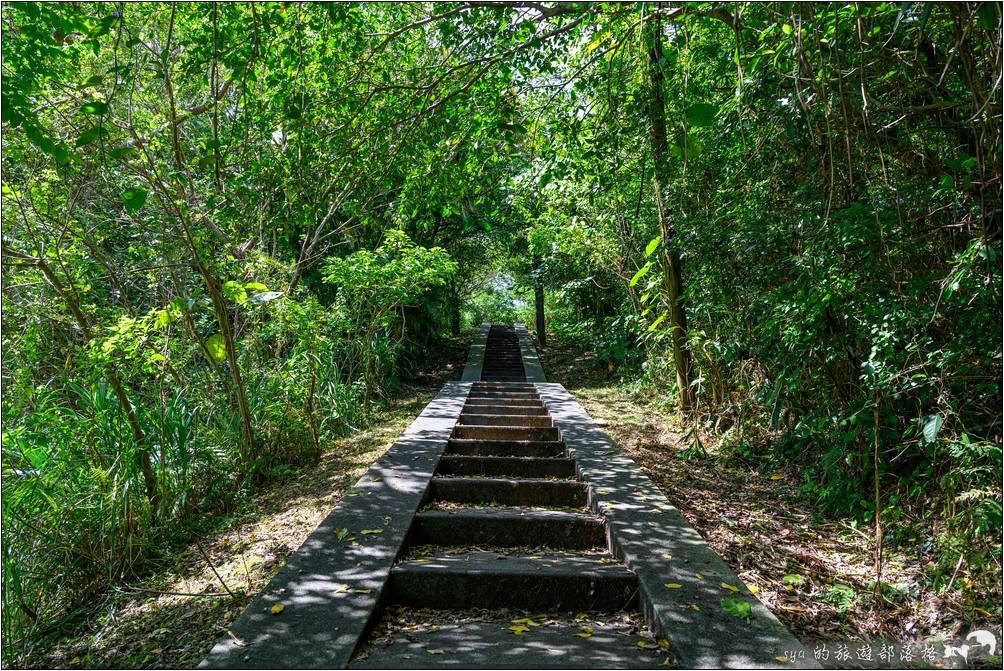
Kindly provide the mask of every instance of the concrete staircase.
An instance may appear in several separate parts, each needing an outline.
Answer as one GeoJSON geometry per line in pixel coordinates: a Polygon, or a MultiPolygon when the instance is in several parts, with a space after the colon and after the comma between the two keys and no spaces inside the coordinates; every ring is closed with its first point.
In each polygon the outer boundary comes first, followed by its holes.
{"type": "Polygon", "coordinates": [[[472,388],[429,488],[425,506],[416,515],[410,540],[411,546],[432,546],[423,557],[403,560],[392,569],[390,603],[435,608],[509,608],[539,611],[618,611],[637,607],[638,579],[608,551],[604,518],[588,511],[587,485],[576,475],[575,462],[568,457],[562,437],[532,384],[513,382],[475,382],[472,388]],[[477,546],[476,550],[460,554],[444,552],[452,546],[477,546]],[[502,548],[519,548],[519,552],[498,553],[502,548]],[[548,550],[561,554],[541,554],[548,550]]]}

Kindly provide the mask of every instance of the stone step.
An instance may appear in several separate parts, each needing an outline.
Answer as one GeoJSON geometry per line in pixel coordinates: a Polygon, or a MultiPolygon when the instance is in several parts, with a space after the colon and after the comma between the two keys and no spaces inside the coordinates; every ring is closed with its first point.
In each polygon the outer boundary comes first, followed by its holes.
{"type": "Polygon", "coordinates": [[[458,418],[458,423],[462,425],[497,426],[526,427],[553,427],[553,421],[548,415],[485,414],[464,411],[458,418]]]}
{"type": "Polygon", "coordinates": [[[544,441],[557,441],[561,439],[559,429],[552,427],[514,427],[471,425],[456,425],[450,437],[462,439],[499,440],[544,441]]]}
{"type": "Polygon", "coordinates": [[[476,456],[445,454],[440,459],[437,472],[444,475],[493,476],[505,476],[523,478],[572,477],[576,475],[575,461],[564,457],[552,458],[535,458],[496,456],[476,456]]]}
{"type": "Polygon", "coordinates": [[[446,546],[484,545],[502,547],[537,547],[570,550],[586,550],[607,547],[604,519],[593,515],[568,511],[538,510],[509,508],[496,510],[475,509],[431,510],[418,513],[412,526],[410,541],[416,545],[428,544],[446,546]]]}
{"type": "Polygon", "coordinates": [[[491,389],[482,390],[480,389],[472,389],[467,398],[470,399],[488,399],[511,400],[526,400],[539,401],[539,394],[535,391],[507,391],[491,389]]]}
{"type": "Polygon", "coordinates": [[[553,457],[565,456],[565,447],[562,441],[503,440],[450,438],[447,443],[446,453],[460,455],[516,457],[524,458],[553,457]]]}
{"type": "Polygon", "coordinates": [[[528,415],[539,416],[548,414],[546,408],[542,405],[507,406],[503,405],[482,405],[467,403],[463,409],[462,413],[501,415],[528,415]]]}
{"type": "Polygon", "coordinates": [[[567,480],[511,479],[481,478],[447,478],[435,477],[431,480],[427,500],[467,504],[496,504],[506,506],[531,506],[581,508],[587,504],[587,486],[583,482],[567,480]]]}
{"type": "Polygon", "coordinates": [[[491,389],[514,390],[535,390],[536,388],[533,383],[506,383],[494,381],[476,381],[472,383],[472,389],[491,389]]]}
{"type": "Polygon", "coordinates": [[[659,648],[653,639],[644,647],[638,645],[640,629],[644,629],[644,622],[637,613],[590,613],[587,620],[576,620],[577,613],[568,613],[561,617],[554,614],[545,619],[537,618],[544,623],[530,628],[521,639],[508,628],[514,626],[512,620],[531,613],[488,613],[476,620],[466,617],[455,623],[433,611],[418,609],[401,609],[400,614],[391,620],[390,634],[378,629],[379,635],[363,646],[349,669],[567,669],[654,669],[679,668],[668,653],[659,648]],[[589,637],[579,636],[587,625],[595,632],[589,637]],[[403,626],[394,626],[398,616],[403,626]]]}
{"type": "Polygon", "coordinates": [[[494,407],[536,407],[543,408],[545,407],[539,399],[511,399],[489,398],[475,398],[467,397],[465,407],[473,406],[494,407]]]}
{"type": "Polygon", "coordinates": [[[445,554],[400,562],[391,570],[389,603],[438,609],[501,608],[518,608],[539,611],[617,611],[636,608],[638,601],[638,583],[635,575],[608,555],[581,556],[564,554],[510,555],[493,552],[474,552],[460,555],[445,554]]]}

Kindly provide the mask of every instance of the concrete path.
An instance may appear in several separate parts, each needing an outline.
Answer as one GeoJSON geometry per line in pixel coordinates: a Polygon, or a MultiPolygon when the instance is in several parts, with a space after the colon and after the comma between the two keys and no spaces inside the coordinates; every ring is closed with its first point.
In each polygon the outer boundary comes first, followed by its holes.
{"type": "Polygon", "coordinates": [[[597,426],[561,385],[548,384],[525,328],[484,325],[475,339],[462,383],[451,383],[336,508],[232,627],[232,634],[217,645],[202,666],[217,668],[435,668],[652,668],[663,665],[696,668],[794,668],[812,658],[755,597],[638,468],[597,426]],[[403,618],[413,626],[395,629],[395,618],[403,618]],[[747,618],[728,612],[748,608],[747,618]]]}

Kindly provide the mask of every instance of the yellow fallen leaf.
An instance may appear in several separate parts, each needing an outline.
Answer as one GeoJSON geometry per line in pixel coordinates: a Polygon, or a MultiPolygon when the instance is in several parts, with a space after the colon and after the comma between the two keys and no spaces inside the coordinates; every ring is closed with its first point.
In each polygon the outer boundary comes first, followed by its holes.
{"type": "Polygon", "coordinates": [[[770,479],[774,481],[777,481],[783,479],[783,476],[779,475],[772,475],[770,479]]]}
{"type": "Polygon", "coordinates": [[[668,553],[664,553],[660,555],[662,559],[667,560],[667,561],[672,559],[672,555],[668,553]]]}
{"type": "Polygon", "coordinates": [[[358,588],[352,591],[362,594],[369,594],[373,592],[373,590],[371,589],[364,589],[358,588]]]}
{"type": "Polygon", "coordinates": [[[739,588],[738,588],[733,585],[723,582],[719,583],[723,588],[733,592],[740,592],[739,588]]]}
{"type": "Polygon", "coordinates": [[[670,666],[669,661],[669,657],[662,662],[661,666],[670,666]]]}
{"type": "Polygon", "coordinates": [[[976,607],[974,607],[974,610],[978,613],[986,617],[991,617],[992,615],[990,612],[982,608],[976,607]]]}
{"type": "Polygon", "coordinates": [[[594,631],[591,626],[582,626],[580,632],[574,635],[578,637],[587,638],[593,635],[594,631]]]}
{"type": "Polygon", "coordinates": [[[659,648],[667,652],[670,648],[670,644],[668,640],[664,639],[659,639],[658,644],[659,648]]]}
{"type": "Polygon", "coordinates": [[[780,656],[775,656],[775,658],[774,659],[782,663],[787,663],[790,661],[787,657],[783,655],[778,655],[780,656]]]}
{"type": "Polygon", "coordinates": [[[585,613],[578,613],[574,618],[576,622],[580,622],[585,621],[589,619],[589,616],[585,613]]]}
{"type": "Polygon", "coordinates": [[[676,583],[665,583],[664,586],[665,587],[669,589],[677,589],[682,587],[682,584],[676,583]]]}
{"type": "Polygon", "coordinates": [[[702,581],[705,580],[705,576],[700,573],[695,573],[695,575],[698,579],[702,581]]]}
{"type": "Polygon", "coordinates": [[[345,584],[344,585],[340,585],[335,591],[335,593],[344,593],[349,591],[349,585],[345,584]]]}
{"type": "Polygon", "coordinates": [[[751,594],[756,595],[760,589],[758,585],[747,585],[747,587],[751,594]]]}
{"type": "Polygon", "coordinates": [[[416,563],[428,563],[432,560],[426,559],[418,559],[413,561],[416,563]]]}
{"type": "Polygon", "coordinates": [[[274,615],[281,613],[285,608],[284,604],[280,603],[276,603],[271,607],[270,612],[274,615]]]}
{"type": "Polygon", "coordinates": [[[509,626],[509,630],[514,634],[520,636],[524,635],[528,630],[529,632],[529,627],[522,625],[509,626]]]}
{"type": "Polygon", "coordinates": [[[972,579],[964,578],[962,580],[963,585],[968,589],[972,588],[973,583],[972,579]]]}
{"type": "Polygon", "coordinates": [[[367,530],[362,530],[358,533],[365,535],[379,534],[383,533],[384,529],[369,529],[367,530]]]}
{"type": "Polygon", "coordinates": [[[803,612],[806,610],[805,609],[801,607],[787,606],[781,606],[781,609],[786,611],[793,612],[803,612]]]}
{"type": "Polygon", "coordinates": [[[426,649],[427,654],[437,655],[444,654],[446,650],[442,649],[426,649]]]}
{"type": "Polygon", "coordinates": [[[693,604],[689,604],[689,608],[695,611],[700,611],[700,607],[695,603],[693,604]]]}

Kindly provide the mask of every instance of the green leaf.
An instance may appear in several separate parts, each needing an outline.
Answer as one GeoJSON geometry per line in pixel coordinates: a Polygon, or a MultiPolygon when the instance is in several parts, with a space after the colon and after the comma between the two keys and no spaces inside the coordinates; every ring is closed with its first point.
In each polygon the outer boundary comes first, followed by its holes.
{"type": "Polygon", "coordinates": [[[122,192],[121,196],[123,203],[123,207],[130,213],[135,213],[145,204],[148,195],[146,190],[138,187],[131,187],[122,192]]]}
{"type": "Polygon", "coordinates": [[[721,605],[725,612],[738,618],[743,620],[749,625],[752,615],[752,607],[750,603],[739,599],[721,599],[721,605]]]}
{"type": "Polygon", "coordinates": [[[248,295],[244,285],[235,281],[227,281],[222,287],[222,292],[226,298],[240,305],[246,303],[248,299],[248,295]]]}
{"type": "Polygon", "coordinates": [[[648,331],[654,331],[662,322],[668,315],[668,311],[661,315],[648,327],[648,331]]]}
{"type": "Polygon", "coordinates": [[[634,275],[629,282],[629,286],[635,286],[639,280],[647,274],[651,268],[651,263],[647,263],[639,269],[634,275]]]}
{"type": "Polygon", "coordinates": [[[651,240],[648,244],[645,249],[645,256],[647,257],[651,255],[655,250],[658,246],[661,241],[661,238],[657,236],[651,240]]]}
{"type": "Polygon", "coordinates": [[[713,125],[719,110],[718,106],[707,103],[695,103],[687,108],[686,112],[687,120],[691,126],[702,127],[713,125]]]}
{"type": "Polygon", "coordinates": [[[923,417],[923,429],[924,443],[929,444],[935,442],[943,423],[943,418],[939,415],[931,415],[923,417]]]}
{"type": "Polygon", "coordinates": [[[782,32],[786,35],[791,35],[793,31],[792,25],[788,24],[783,24],[782,27],[782,32]]]}
{"type": "Polygon", "coordinates": [[[782,582],[786,585],[789,585],[795,587],[805,584],[806,578],[799,574],[787,574],[782,578],[782,582]]]}
{"type": "Polygon", "coordinates": [[[104,115],[108,108],[108,104],[103,101],[95,100],[84,104],[79,108],[82,113],[93,115],[104,115]]]}
{"type": "Polygon", "coordinates": [[[205,346],[209,353],[216,361],[220,362],[226,359],[227,354],[226,345],[223,336],[218,333],[212,336],[205,341],[205,346]]]}
{"type": "Polygon", "coordinates": [[[998,27],[1000,19],[1000,9],[999,2],[994,1],[992,2],[984,2],[980,3],[978,11],[980,24],[986,29],[991,30],[998,27]]]}
{"type": "Polygon", "coordinates": [[[259,282],[248,282],[243,286],[247,289],[258,291],[262,292],[269,291],[267,286],[259,282]]]}
{"type": "Polygon", "coordinates": [[[95,126],[83,132],[76,141],[74,146],[79,148],[96,141],[107,137],[110,133],[103,126],[95,126]]]}

